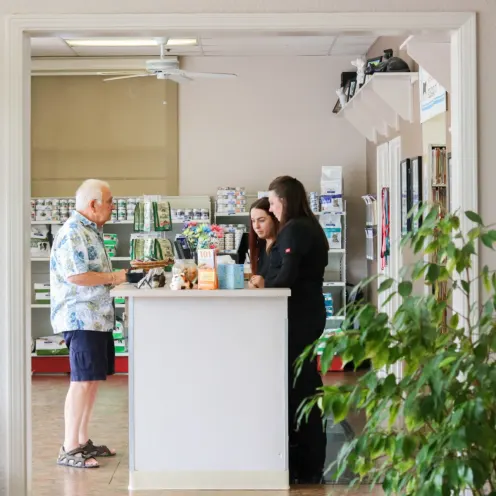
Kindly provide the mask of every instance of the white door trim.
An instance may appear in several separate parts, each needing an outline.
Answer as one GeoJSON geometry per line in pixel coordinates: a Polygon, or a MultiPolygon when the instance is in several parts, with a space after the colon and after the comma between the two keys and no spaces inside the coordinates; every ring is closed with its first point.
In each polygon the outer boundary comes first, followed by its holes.
{"type": "MultiPolygon", "coordinates": [[[[0,107],[1,165],[0,172],[5,181],[2,201],[4,208],[0,210],[0,226],[5,234],[5,245],[0,247],[3,264],[0,280],[1,292],[5,297],[0,315],[0,434],[0,492],[7,496],[24,496],[30,492],[30,358],[29,354],[30,304],[30,262],[28,249],[30,180],[30,131],[29,127],[30,99],[29,89],[30,65],[27,38],[29,33],[77,32],[81,35],[94,31],[107,32],[160,34],[167,27],[168,32],[200,32],[204,30],[272,31],[285,30],[308,32],[325,30],[352,31],[387,29],[412,31],[445,29],[454,30],[452,37],[452,103],[453,167],[464,165],[453,177],[454,203],[463,209],[477,210],[477,118],[476,25],[474,13],[423,12],[411,13],[309,13],[219,14],[129,14],[45,15],[37,13],[10,16],[6,20],[6,34],[0,66],[0,73],[5,80],[5,90],[1,95],[0,107]],[[7,488],[1,488],[3,479],[7,488]]],[[[478,288],[474,288],[474,300],[478,297],[478,288]]]]}

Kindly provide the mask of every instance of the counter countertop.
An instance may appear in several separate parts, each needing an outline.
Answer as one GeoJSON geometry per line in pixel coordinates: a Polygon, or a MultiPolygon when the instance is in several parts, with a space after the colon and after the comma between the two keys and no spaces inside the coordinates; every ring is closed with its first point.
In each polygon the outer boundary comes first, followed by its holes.
{"type": "Polygon", "coordinates": [[[114,288],[111,292],[111,296],[116,297],[164,298],[182,298],[186,297],[199,298],[240,298],[238,297],[250,298],[290,297],[291,293],[290,289],[282,288],[250,289],[249,288],[233,290],[182,290],[176,291],[172,290],[168,287],[156,289],[137,289],[133,284],[124,284],[114,288]]]}

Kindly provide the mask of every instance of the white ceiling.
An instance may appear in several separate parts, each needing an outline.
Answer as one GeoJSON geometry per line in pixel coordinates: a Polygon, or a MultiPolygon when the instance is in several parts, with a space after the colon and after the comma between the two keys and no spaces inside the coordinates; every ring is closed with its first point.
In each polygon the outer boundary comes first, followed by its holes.
{"type": "MultiPolygon", "coordinates": [[[[341,34],[303,35],[295,33],[290,35],[286,34],[272,34],[216,35],[193,36],[198,39],[198,46],[173,47],[168,54],[182,56],[281,56],[285,55],[310,56],[357,56],[365,54],[377,38],[377,34],[370,33],[352,34],[341,34]]],[[[32,57],[107,57],[152,56],[159,56],[159,47],[72,47],[67,44],[63,37],[31,37],[32,57]]]]}

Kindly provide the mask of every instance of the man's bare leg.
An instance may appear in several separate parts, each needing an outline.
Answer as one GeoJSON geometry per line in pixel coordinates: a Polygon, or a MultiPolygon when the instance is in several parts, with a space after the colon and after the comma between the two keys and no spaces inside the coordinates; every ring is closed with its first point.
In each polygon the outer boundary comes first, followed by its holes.
{"type": "Polygon", "coordinates": [[[88,400],[85,405],[80,424],[78,435],[78,441],[79,445],[83,445],[87,443],[89,439],[88,429],[89,423],[93,410],[97,394],[98,388],[98,381],[94,381],[90,383],[90,387],[88,395],[88,400]]]}
{"type": "MultiPolygon", "coordinates": [[[[66,398],[64,415],[65,417],[65,431],[64,448],[66,452],[72,451],[80,446],[79,441],[79,434],[82,420],[84,413],[91,398],[92,386],[95,381],[81,382],[70,382],[70,387],[66,398]]],[[[85,461],[87,466],[97,465],[99,463],[94,459],[89,459],[85,461]]]]}

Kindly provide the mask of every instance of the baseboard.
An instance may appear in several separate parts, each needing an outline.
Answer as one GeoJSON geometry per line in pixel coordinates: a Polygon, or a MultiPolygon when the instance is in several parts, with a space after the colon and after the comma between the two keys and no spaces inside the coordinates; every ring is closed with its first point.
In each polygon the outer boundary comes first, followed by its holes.
{"type": "Polygon", "coordinates": [[[129,490],[226,490],[274,490],[286,491],[289,487],[289,471],[205,471],[199,472],[187,471],[154,472],[134,471],[130,473],[129,490]]]}

